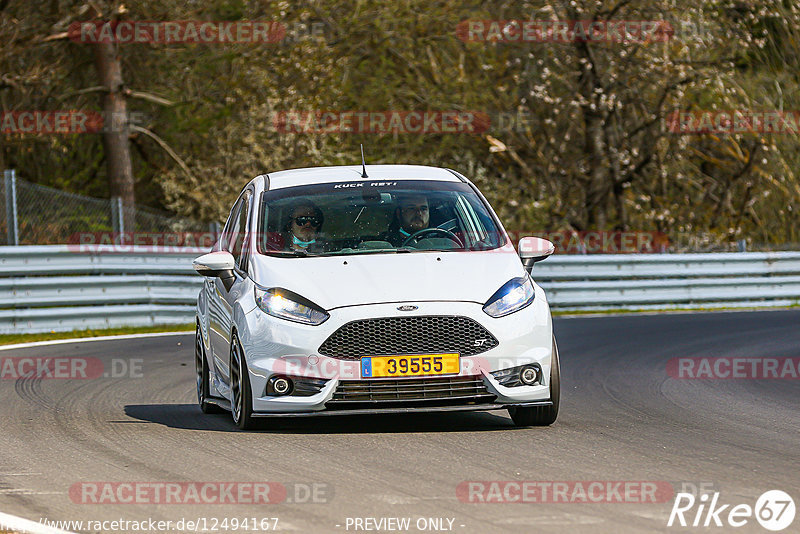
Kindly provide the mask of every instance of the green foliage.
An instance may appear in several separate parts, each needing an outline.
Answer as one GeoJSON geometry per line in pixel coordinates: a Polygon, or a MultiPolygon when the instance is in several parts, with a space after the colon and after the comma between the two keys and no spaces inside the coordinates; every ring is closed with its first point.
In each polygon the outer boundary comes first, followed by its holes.
{"type": "MultiPolygon", "coordinates": [[[[665,0],[626,2],[602,0],[469,2],[404,0],[394,2],[317,0],[308,2],[221,0],[200,3],[148,0],[129,4],[94,2],[109,17],[136,20],[281,21],[290,31],[280,43],[128,44],[120,46],[126,86],[173,102],[172,107],[130,97],[129,108],[145,117],[144,127],[158,135],[187,164],[189,174],[151,138],[135,131],[132,140],[138,202],[202,220],[223,219],[235,195],[253,175],[285,168],[358,163],[358,144],[364,143],[368,162],[425,164],[456,168],[474,180],[495,206],[507,227],[513,230],[618,229],[663,231],[685,247],[721,249],[742,238],[768,245],[799,242],[800,180],[796,172],[800,158],[796,135],[759,133],[679,135],[668,132],[665,118],[675,110],[800,110],[797,67],[800,56],[800,7],[788,0],[755,0],[750,2],[665,0]],[[274,113],[288,111],[465,110],[519,117],[513,128],[493,127],[477,134],[285,134],[274,129],[274,113]],[[665,20],[676,30],[670,41],[639,43],[508,43],[464,42],[455,34],[458,23],[472,19],[603,20],[665,20]]],[[[71,21],[86,20],[82,1],[59,0],[52,2],[10,2],[0,13],[0,107],[3,111],[37,109],[100,110],[101,92],[84,91],[98,84],[90,47],[62,39],[44,40],[65,30],[71,21]]],[[[0,163],[16,167],[21,178],[84,194],[106,196],[108,189],[100,135],[42,136],[0,136],[0,163]]]]}

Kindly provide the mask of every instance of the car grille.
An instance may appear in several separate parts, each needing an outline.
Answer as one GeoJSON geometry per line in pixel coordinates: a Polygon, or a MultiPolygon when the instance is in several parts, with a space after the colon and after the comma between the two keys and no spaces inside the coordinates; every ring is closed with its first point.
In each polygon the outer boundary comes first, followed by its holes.
{"type": "Polygon", "coordinates": [[[327,409],[351,409],[383,407],[464,405],[490,403],[497,399],[487,389],[480,377],[437,377],[435,378],[350,380],[340,382],[331,400],[326,403],[327,409]]]}
{"type": "Polygon", "coordinates": [[[478,323],[470,318],[458,316],[415,316],[371,319],[353,321],[342,326],[333,333],[319,348],[320,354],[341,359],[349,359],[356,360],[363,356],[430,353],[458,353],[462,356],[469,356],[479,354],[497,346],[499,342],[491,333],[478,323]]]}

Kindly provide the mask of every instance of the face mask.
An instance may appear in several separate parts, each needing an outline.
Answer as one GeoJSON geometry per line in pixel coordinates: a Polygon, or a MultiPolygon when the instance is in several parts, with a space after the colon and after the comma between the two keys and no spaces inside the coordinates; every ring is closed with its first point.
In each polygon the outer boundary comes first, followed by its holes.
{"type": "Polygon", "coordinates": [[[293,234],[293,242],[294,244],[303,248],[307,248],[311,244],[315,243],[316,239],[313,239],[309,241],[303,241],[299,239],[295,236],[293,234]]]}

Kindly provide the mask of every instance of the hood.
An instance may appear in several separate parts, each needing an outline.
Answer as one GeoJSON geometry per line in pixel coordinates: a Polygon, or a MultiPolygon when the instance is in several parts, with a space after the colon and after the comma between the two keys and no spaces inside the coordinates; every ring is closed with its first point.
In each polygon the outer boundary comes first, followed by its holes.
{"type": "Polygon", "coordinates": [[[435,301],[468,301],[484,304],[507,280],[527,274],[512,246],[491,251],[473,252],[434,252],[371,254],[329,257],[312,257],[302,258],[256,255],[251,265],[251,278],[264,288],[279,287],[290,290],[314,302],[326,310],[346,306],[391,302],[435,301]]]}

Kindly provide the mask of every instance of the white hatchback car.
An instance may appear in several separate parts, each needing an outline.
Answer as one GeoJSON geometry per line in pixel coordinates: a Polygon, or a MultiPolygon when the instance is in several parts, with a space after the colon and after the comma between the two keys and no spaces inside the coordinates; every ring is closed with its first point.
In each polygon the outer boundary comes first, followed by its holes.
{"type": "Polygon", "coordinates": [[[257,176],[243,189],[212,252],[194,260],[195,271],[206,277],[197,305],[196,361],[198,402],[205,413],[229,409],[237,427],[250,428],[257,417],[407,412],[507,409],[516,425],[549,425],[557,419],[560,387],[559,361],[546,294],[529,276],[534,262],[547,258],[555,250],[551,242],[534,237],[522,238],[518,254],[488,202],[468,179],[453,170],[409,165],[296,169],[257,176]]]}

